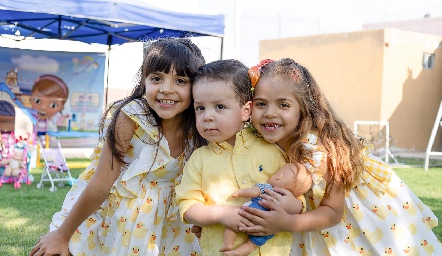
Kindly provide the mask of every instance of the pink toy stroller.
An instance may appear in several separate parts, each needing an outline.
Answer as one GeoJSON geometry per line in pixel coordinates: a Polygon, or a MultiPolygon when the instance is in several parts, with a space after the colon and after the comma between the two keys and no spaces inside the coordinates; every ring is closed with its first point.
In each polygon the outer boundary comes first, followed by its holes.
{"type": "Polygon", "coordinates": [[[28,140],[26,138],[24,139],[20,136],[17,140],[15,137],[13,132],[9,133],[1,133],[1,158],[0,167],[1,171],[0,184],[0,188],[5,183],[14,184],[14,188],[21,188],[21,183],[31,184],[33,179],[32,180],[32,175],[29,174],[29,160],[27,144],[28,140]]]}
{"type": "Polygon", "coordinates": [[[37,138],[39,144],[41,152],[43,156],[44,164],[44,169],[42,173],[40,181],[37,185],[37,188],[40,188],[44,186],[43,182],[50,181],[51,185],[49,189],[50,193],[58,190],[54,183],[58,182],[58,186],[64,186],[66,182],[73,184],[75,180],[72,177],[64,156],[61,151],[61,146],[58,137],[56,141],[57,147],[54,148],[50,147],[48,148],[42,147],[41,138],[37,138]]]}

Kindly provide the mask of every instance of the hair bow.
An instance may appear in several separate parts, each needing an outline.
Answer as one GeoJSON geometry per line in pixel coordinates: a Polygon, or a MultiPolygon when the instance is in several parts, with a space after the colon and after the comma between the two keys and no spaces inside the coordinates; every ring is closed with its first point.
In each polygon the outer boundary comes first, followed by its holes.
{"type": "Polygon", "coordinates": [[[262,67],[268,64],[273,62],[273,60],[269,59],[264,59],[266,60],[262,60],[258,65],[252,67],[248,70],[248,74],[250,78],[252,87],[251,90],[254,91],[255,87],[259,80],[261,73],[260,71],[262,67]]]}

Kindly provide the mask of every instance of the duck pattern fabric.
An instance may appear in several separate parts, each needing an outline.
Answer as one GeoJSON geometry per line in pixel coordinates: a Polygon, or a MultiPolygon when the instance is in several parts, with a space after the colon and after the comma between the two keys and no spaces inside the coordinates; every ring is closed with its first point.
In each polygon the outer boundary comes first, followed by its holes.
{"type": "MultiPolygon", "coordinates": [[[[388,165],[370,152],[370,148],[366,147],[362,151],[366,168],[358,183],[346,194],[345,203],[345,211],[341,222],[335,226],[318,232],[293,233],[294,239],[290,255],[413,255],[442,255],[442,247],[440,242],[432,231],[432,228],[437,226],[438,220],[431,210],[416,196],[388,165]]],[[[326,155],[323,146],[319,144],[317,136],[310,133],[303,143],[311,158],[303,164],[311,171],[313,181],[312,188],[306,194],[308,212],[318,207],[324,195],[326,184],[324,177],[324,171],[318,168],[326,155]]]]}
{"type": "MultiPolygon", "coordinates": [[[[178,208],[176,204],[174,188],[181,175],[183,167],[184,154],[177,159],[172,158],[169,153],[168,143],[164,137],[160,140],[158,147],[159,133],[152,115],[142,108],[139,101],[133,101],[123,107],[122,111],[135,121],[135,133],[131,141],[127,155],[124,160],[129,163],[126,170],[123,166],[120,176],[111,189],[109,197],[94,214],[89,217],[76,231],[70,241],[69,248],[72,255],[188,255],[197,256],[200,251],[196,237],[190,231],[191,226],[183,223],[179,217],[178,208]]],[[[99,145],[94,151],[91,164],[80,176],[75,184],[68,193],[63,204],[62,210],[54,215],[50,230],[57,228],[63,221],[92,176],[97,165],[101,149],[99,145]]]]}

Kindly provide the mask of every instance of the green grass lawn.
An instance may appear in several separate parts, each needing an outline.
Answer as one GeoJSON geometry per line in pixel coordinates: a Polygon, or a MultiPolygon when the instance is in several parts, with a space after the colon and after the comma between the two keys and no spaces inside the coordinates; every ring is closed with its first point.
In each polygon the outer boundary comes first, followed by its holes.
{"type": "MultiPolygon", "coordinates": [[[[21,189],[14,189],[13,184],[4,184],[0,189],[0,214],[1,218],[0,231],[0,255],[4,256],[27,255],[40,236],[48,232],[48,227],[53,214],[60,209],[65,196],[71,186],[58,187],[56,192],[49,192],[50,183],[46,181],[44,187],[37,189],[35,185],[39,183],[41,176],[42,168],[35,168],[30,171],[35,180],[31,185],[22,184],[21,189]]],[[[83,169],[70,169],[71,175],[76,179],[83,169]]],[[[68,165],[72,161],[76,163],[81,162],[87,164],[90,159],[76,159],[68,161],[68,165]]]]}
{"type": "MultiPolygon", "coordinates": [[[[0,255],[10,256],[21,255],[27,255],[40,236],[48,232],[48,228],[52,215],[59,210],[66,194],[71,186],[58,187],[56,192],[50,193],[48,183],[42,189],[37,189],[36,185],[40,180],[42,168],[33,168],[30,173],[34,175],[35,181],[30,185],[23,184],[21,189],[16,189],[10,184],[4,184],[0,189],[0,214],[1,218],[0,231],[0,255]]],[[[399,159],[400,161],[412,165],[395,169],[396,172],[424,203],[428,205],[439,219],[442,222],[442,167],[432,167],[427,171],[423,171],[423,161],[414,159],[399,159]]],[[[439,224],[439,226],[433,229],[439,239],[442,240],[442,224],[439,224]]],[[[90,161],[87,159],[68,160],[68,163],[82,164],[86,164],[90,161]]],[[[83,169],[71,169],[71,174],[76,178],[83,169]]],[[[431,161],[433,165],[439,164],[431,161]]],[[[438,166],[442,166],[441,162],[438,166]]]]}

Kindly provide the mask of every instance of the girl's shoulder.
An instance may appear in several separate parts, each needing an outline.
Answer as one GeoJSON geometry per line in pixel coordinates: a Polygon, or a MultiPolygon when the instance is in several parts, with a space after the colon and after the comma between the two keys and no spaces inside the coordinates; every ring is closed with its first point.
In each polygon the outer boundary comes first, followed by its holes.
{"type": "MultiPolygon", "coordinates": [[[[131,119],[136,125],[136,126],[140,128],[149,134],[154,140],[158,139],[158,128],[157,123],[147,103],[144,99],[135,99],[128,102],[121,108],[121,112],[131,119]]],[[[123,103],[119,102],[114,104],[111,110],[112,115],[116,108],[123,103]]]]}
{"type": "Polygon", "coordinates": [[[123,112],[133,120],[137,123],[146,123],[146,125],[152,126],[156,126],[157,124],[155,119],[147,103],[144,99],[134,99],[126,104],[126,105],[122,107],[121,111],[123,112]]]}

